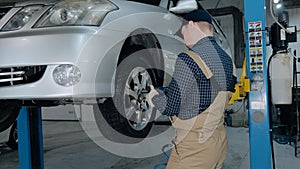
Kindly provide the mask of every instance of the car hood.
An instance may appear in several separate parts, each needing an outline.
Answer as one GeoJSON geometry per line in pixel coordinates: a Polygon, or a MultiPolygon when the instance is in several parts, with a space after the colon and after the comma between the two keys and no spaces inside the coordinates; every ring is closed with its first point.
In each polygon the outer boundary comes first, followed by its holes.
{"type": "Polygon", "coordinates": [[[6,38],[4,34],[0,36],[0,43],[1,59],[0,67],[4,67],[16,65],[34,65],[38,64],[72,63],[76,62],[85,48],[85,46],[96,31],[96,29],[90,29],[90,30],[83,28],[77,27],[67,28],[62,28],[61,29],[55,28],[47,30],[39,30],[24,32],[20,32],[18,37],[18,33],[12,33],[11,36],[9,32],[6,38]]]}
{"type": "Polygon", "coordinates": [[[54,4],[59,1],[61,0],[32,0],[30,1],[18,2],[14,5],[16,6],[20,6],[33,5],[38,4],[49,5],[54,4]]]}
{"type": "Polygon", "coordinates": [[[60,0],[30,0],[32,1],[26,0],[1,0],[0,5],[0,9],[1,7],[12,6],[22,6],[36,4],[43,4],[47,5],[48,4],[52,4],[60,0]]]}

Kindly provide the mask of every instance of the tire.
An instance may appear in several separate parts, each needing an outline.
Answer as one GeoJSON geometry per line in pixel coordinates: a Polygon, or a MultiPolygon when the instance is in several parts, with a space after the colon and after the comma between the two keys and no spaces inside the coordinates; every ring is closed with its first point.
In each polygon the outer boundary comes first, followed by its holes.
{"type": "Polygon", "coordinates": [[[5,130],[11,126],[16,120],[18,116],[21,106],[19,102],[20,101],[12,100],[1,100],[0,103],[0,132],[4,131],[5,130]]]}
{"type": "Polygon", "coordinates": [[[17,122],[15,122],[12,127],[10,131],[9,139],[7,143],[6,143],[11,149],[16,150],[18,149],[18,135],[17,122]]]}
{"type": "Polygon", "coordinates": [[[103,104],[98,104],[101,114],[112,130],[109,130],[101,125],[99,127],[105,137],[113,141],[123,142],[125,140],[130,140],[134,142],[143,138],[147,137],[153,125],[155,114],[155,110],[151,108],[146,100],[146,96],[150,91],[150,85],[156,86],[159,82],[150,60],[144,58],[150,58],[149,50],[145,49],[134,53],[123,60],[117,67],[115,85],[115,96],[106,100],[103,104]]]}

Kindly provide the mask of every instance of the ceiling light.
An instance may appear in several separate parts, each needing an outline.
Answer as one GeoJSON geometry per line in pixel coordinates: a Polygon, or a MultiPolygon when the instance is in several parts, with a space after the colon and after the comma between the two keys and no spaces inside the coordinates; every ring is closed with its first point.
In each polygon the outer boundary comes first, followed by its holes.
{"type": "Polygon", "coordinates": [[[272,1],[276,4],[280,2],[280,0],[274,0],[272,1]]]}
{"type": "Polygon", "coordinates": [[[282,4],[280,3],[276,5],[276,9],[278,9],[282,7],[282,4]]]}

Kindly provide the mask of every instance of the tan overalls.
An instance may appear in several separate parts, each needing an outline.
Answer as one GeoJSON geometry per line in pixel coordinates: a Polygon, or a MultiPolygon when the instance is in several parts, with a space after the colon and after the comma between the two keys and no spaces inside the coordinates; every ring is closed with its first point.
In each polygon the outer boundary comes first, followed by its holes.
{"type": "MultiPolygon", "coordinates": [[[[168,162],[167,169],[221,169],[223,161],[224,161],[227,153],[227,140],[226,131],[224,125],[224,112],[228,104],[229,100],[231,96],[231,92],[225,91],[220,91],[217,95],[213,102],[207,109],[197,116],[191,119],[186,120],[182,120],[174,116],[171,120],[174,127],[176,131],[174,142],[175,146],[173,148],[168,162]]],[[[201,58],[196,54],[188,50],[187,54],[194,59],[203,72],[207,78],[211,78],[213,75],[209,68],[201,58]]]]}

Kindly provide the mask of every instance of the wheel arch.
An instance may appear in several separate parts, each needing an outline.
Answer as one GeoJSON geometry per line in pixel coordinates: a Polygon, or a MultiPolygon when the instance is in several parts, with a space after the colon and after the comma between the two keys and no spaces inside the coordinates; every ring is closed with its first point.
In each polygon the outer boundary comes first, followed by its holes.
{"type": "Polygon", "coordinates": [[[128,37],[126,38],[122,47],[120,53],[117,63],[118,66],[126,57],[127,57],[133,53],[144,49],[151,49],[150,52],[151,55],[146,58],[156,69],[153,70],[155,74],[155,75],[158,79],[156,80],[160,83],[156,85],[161,85],[163,84],[164,74],[163,72],[164,68],[164,61],[162,49],[159,41],[155,34],[148,29],[144,28],[138,28],[130,33],[128,37]],[[151,57],[153,58],[148,58],[151,57]]]}

